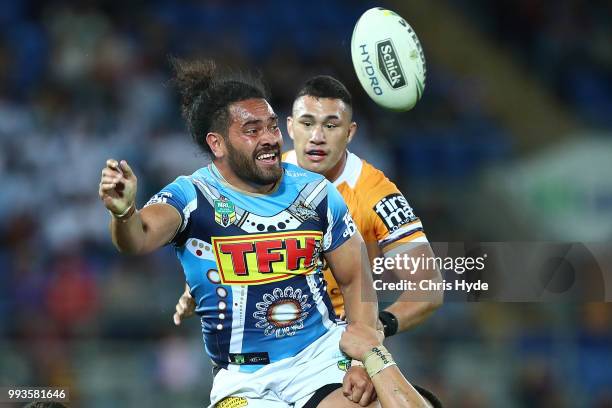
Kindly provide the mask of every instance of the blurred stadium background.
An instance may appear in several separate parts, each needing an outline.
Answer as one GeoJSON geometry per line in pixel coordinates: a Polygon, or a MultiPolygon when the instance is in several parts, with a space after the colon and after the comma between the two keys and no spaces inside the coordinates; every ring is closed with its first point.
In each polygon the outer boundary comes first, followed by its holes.
{"type": "MultiPolygon", "coordinates": [[[[123,257],[113,250],[107,231],[108,216],[96,196],[100,169],[107,157],[128,158],[139,178],[139,205],[179,174],[190,173],[204,161],[187,136],[178,111],[177,97],[167,83],[170,76],[167,56],[206,55],[231,66],[260,68],[271,87],[276,112],[285,118],[298,85],[312,74],[330,73],[345,82],[353,94],[359,131],[351,147],[394,179],[423,220],[430,241],[612,241],[612,2],[600,0],[467,0],[388,2],[310,0],[306,2],[272,1],[63,1],[3,0],[0,9],[0,385],[61,385],[70,387],[74,407],[166,407],[201,406],[206,402],[212,379],[204,352],[197,318],[176,329],[170,320],[184,278],[170,248],[144,258],[123,257]],[[357,82],[350,62],[349,45],[353,24],[363,11],[379,4],[397,11],[413,25],[423,44],[428,62],[428,80],[424,98],[413,111],[402,114],[386,112],[371,103],[357,82]]],[[[434,389],[448,407],[612,407],[612,309],[607,303],[504,304],[448,303],[420,328],[392,339],[389,343],[408,379],[434,389]]]]}

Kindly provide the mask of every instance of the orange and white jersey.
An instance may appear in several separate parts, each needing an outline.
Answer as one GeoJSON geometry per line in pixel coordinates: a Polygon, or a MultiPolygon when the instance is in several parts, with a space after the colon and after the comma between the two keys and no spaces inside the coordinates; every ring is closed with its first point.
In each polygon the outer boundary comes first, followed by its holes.
{"type": "MultiPolygon", "coordinates": [[[[415,215],[408,202],[393,182],[386,177],[384,173],[352,153],[348,152],[346,166],[340,175],[333,183],[342,195],[353,218],[366,244],[370,260],[383,254],[388,253],[401,244],[411,242],[428,242],[421,221],[415,215]]],[[[336,313],[341,314],[344,309],[344,303],[340,290],[328,268],[325,272],[325,277],[328,283],[328,290],[336,313]]],[[[297,165],[296,152],[292,150],[283,155],[283,160],[297,165]]]]}

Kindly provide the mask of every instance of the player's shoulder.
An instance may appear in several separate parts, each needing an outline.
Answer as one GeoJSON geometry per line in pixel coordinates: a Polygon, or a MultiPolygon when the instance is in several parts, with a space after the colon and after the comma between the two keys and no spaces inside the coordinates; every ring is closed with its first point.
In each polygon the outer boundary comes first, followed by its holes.
{"type": "Polygon", "coordinates": [[[358,185],[362,184],[362,185],[370,187],[379,185],[381,183],[389,183],[393,184],[390,180],[384,173],[384,172],[375,167],[364,159],[361,159],[362,165],[362,170],[358,181],[358,185]]]}
{"type": "Polygon", "coordinates": [[[203,183],[210,183],[214,178],[207,167],[203,167],[195,171],[191,174],[185,175],[180,175],[171,183],[181,189],[185,190],[190,191],[194,189],[194,183],[200,182],[203,183]]]}
{"type": "Polygon", "coordinates": [[[365,160],[360,158],[361,164],[361,171],[355,185],[354,189],[355,193],[363,198],[368,202],[376,202],[390,194],[399,193],[399,190],[395,184],[380,170],[365,160]]]}
{"type": "Polygon", "coordinates": [[[301,185],[313,183],[318,183],[322,182],[326,180],[323,176],[317,173],[306,170],[293,164],[284,161],[281,165],[284,171],[284,176],[283,181],[288,184],[294,184],[301,185]]]}
{"type": "Polygon", "coordinates": [[[219,188],[218,180],[213,175],[209,166],[206,166],[196,170],[192,174],[184,175],[180,175],[168,186],[171,188],[182,192],[188,196],[195,196],[195,191],[198,185],[201,188],[206,185],[216,187],[214,188],[219,188]]]}

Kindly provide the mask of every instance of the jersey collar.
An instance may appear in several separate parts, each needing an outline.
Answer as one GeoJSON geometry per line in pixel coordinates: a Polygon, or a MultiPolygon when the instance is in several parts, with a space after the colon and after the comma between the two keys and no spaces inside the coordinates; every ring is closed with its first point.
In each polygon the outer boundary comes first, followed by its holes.
{"type": "Polygon", "coordinates": [[[343,170],[336,180],[332,183],[337,187],[346,181],[350,188],[354,189],[357,182],[361,173],[362,168],[363,164],[362,160],[357,156],[347,150],[347,159],[343,170]]]}
{"type": "MultiPolygon", "coordinates": [[[[363,163],[359,157],[347,150],[347,159],[344,168],[341,173],[333,183],[336,187],[345,182],[349,185],[349,187],[354,189],[362,170],[363,163]]],[[[285,162],[299,166],[295,150],[290,150],[285,157],[285,162]]]]}

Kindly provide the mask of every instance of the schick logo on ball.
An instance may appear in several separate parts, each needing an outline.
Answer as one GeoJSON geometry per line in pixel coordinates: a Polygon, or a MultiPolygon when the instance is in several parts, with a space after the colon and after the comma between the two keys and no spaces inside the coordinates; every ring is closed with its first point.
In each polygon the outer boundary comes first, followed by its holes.
{"type": "Polygon", "coordinates": [[[399,61],[397,57],[397,54],[390,38],[385,40],[377,43],[377,51],[379,67],[383,75],[389,84],[393,89],[397,89],[406,85],[406,80],[399,61]]]}

